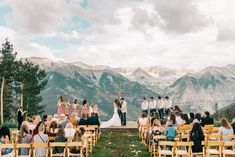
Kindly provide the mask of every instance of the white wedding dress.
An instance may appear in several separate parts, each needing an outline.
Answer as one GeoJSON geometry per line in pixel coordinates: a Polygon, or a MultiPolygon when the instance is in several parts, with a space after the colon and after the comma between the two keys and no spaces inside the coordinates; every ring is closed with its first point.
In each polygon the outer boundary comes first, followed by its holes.
{"type": "Polygon", "coordinates": [[[114,126],[121,126],[121,122],[120,118],[118,114],[118,110],[115,106],[114,109],[114,113],[111,119],[105,122],[102,122],[100,127],[102,128],[106,128],[114,126]]]}

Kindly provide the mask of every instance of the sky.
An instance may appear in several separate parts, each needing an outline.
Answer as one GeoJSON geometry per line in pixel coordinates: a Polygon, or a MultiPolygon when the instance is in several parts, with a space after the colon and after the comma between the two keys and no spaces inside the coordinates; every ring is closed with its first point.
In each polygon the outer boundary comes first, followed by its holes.
{"type": "Polygon", "coordinates": [[[15,51],[17,51],[19,57],[29,57],[33,56],[46,57],[52,60],[71,62],[81,61],[88,64],[95,65],[107,65],[113,67],[132,67],[155,66],[159,65],[167,67],[178,68],[201,68],[209,66],[222,66],[235,63],[235,0],[39,0],[0,0],[0,44],[7,38],[13,43],[15,51]]]}

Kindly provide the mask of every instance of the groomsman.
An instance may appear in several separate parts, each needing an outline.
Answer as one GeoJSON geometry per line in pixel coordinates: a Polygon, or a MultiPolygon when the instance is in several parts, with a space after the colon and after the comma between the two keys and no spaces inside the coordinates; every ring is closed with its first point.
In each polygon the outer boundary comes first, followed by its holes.
{"type": "Polygon", "coordinates": [[[159,96],[158,99],[157,104],[159,105],[157,105],[159,109],[158,111],[159,113],[160,118],[162,119],[163,118],[164,110],[164,102],[161,98],[161,96],[159,96]]]}
{"type": "Polygon", "coordinates": [[[172,102],[167,95],[165,98],[164,105],[166,108],[166,113],[169,114],[171,109],[172,109],[173,105],[172,107],[172,102]]]}
{"type": "Polygon", "coordinates": [[[150,109],[150,114],[153,114],[151,113],[156,112],[157,106],[157,104],[155,100],[154,101],[154,97],[150,97],[149,107],[150,109]]]}
{"type": "Polygon", "coordinates": [[[148,114],[148,110],[149,106],[148,102],[145,97],[142,99],[142,103],[141,106],[142,112],[144,112],[148,114]]]}
{"type": "Polygon", "coordinates": [[[126,126],[126,119],[127,107],[127,103],[123,97],[121,99],[122,106],[120,110],[121,110],[122,114],[122,126],[126,126]]]}

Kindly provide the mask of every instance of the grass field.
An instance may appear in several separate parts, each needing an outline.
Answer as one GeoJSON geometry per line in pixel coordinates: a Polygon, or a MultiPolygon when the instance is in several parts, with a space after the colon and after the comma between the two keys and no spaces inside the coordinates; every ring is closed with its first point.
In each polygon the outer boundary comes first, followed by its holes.
{"type": "Polygon", "coordinates": [[[135,131],[131,131],[125,130],[121,131],[116,130],[118,131],[103,131],[101,137],[98,142],[98,144],[91,155],[91,157],[149,157],[150,155],[146,149],[143,144],[141,144],[139,139],[137,130],[135,131]]]}

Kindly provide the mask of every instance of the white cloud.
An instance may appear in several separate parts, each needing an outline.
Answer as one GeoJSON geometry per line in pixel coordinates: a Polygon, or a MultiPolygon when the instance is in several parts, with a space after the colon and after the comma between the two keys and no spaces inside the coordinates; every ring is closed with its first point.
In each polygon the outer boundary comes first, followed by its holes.
{"type": "Polygon", "coordinates": [[[13,40],[15,46],[22,56],[28,56],[33,55],[47,57],[54,59],[62,58],[67,61],[83,61],[90,64],[103,64],[111,66],[145,66],[160,65],[170,67],[197,68],[212,65],[220,66],[234,62],[235,57],[234,50],[234,37],[235,37],[233,20],[235,8],[233,8],[235,1],[227,0],[225,4],[219,0],[198,1],[192,0],[179,0],[171,1],[149,0],[141,1],[99,0],[90,0],[88,9],[82,9],[76,0],[71,0],[68,4],[64,1],[55,0],[49,1],[36,1],[30,0],[27,5],[23,6],[23,1],[8,1],[13,8],[12,17],[8,22],[10,28],[5,28],[0,31],[13,40]],[[31,37],[36,35],[47,37],[55,37],[63,39],[67,41],[79,39],[84,40],[84,43],[76,45],[72,45],[63,49],[54,49],[31,41],[31,37]],[[83,19],[92,23],[92,26],[81,31],[75,29],[65,33],[57,29],[70,24],[69,19],[73,16],[79,16],[83,19]],[[31,14],[31,10],[37,12],[31,14]]]}

